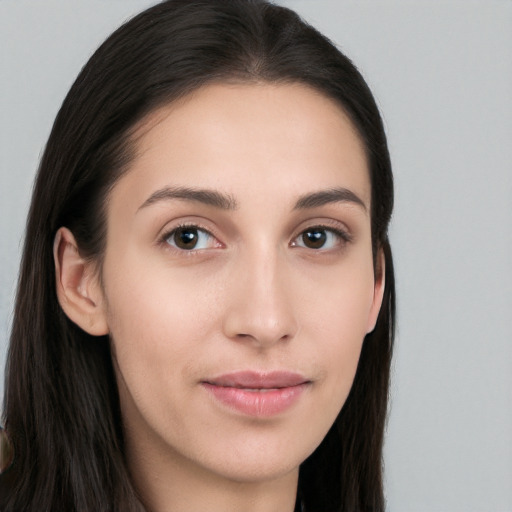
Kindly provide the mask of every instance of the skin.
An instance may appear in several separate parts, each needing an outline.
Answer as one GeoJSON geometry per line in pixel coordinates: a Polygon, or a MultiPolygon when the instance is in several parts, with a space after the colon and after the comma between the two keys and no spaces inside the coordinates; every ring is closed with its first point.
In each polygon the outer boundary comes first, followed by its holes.
{"type": "Polygon", "coordinates": [[[139,128],[136,140],[137,155],[128,171],[114,187],[109,198],[106,252],[100,272],[81,257],[71,232],[62,227],[55,240],[58,298],[69,317],[92,335],[109,333],[112,339],[130,472],[144,501],[153,512],[223,511],[293,511],[299,466],[315,449],[331,426],[346,399],[354,377],[364,336],[373,329],[382,300],[383,279],[373,273],[370,220],[370,184],[364,150],[357,134],[344,112],[331,100],[304,85],[218,84],[206,87],[152,114],[139,128]],[[214,399],[201,383],[218,375],[241,370],[269,371],[286,370],[301,374],[308,382],[298,400],[285,410],[270,416],[246,415],[214,399]],[[213,190],[229,200],[229,210],[195,199],[163,197],[166,191],[179,188],[213,190]],[[305,196],[335,189],[348,190],[351,194],[320,204],[297,208],[297,202],[305,196]],[[191,250],[178,247],[176,229],[182,225],[200,227],[198,245],[191,250]],[[326,244],[313,247],[304,232],[314,227],[326,244]]]}

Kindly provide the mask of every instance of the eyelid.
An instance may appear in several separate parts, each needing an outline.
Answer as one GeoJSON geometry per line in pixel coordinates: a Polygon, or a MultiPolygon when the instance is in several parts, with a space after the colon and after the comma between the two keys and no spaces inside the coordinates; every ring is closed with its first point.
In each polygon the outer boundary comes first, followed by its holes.
{"type": "Polygon", "coordinates": [[[197,221],[181,221],[171,227],[166,227],[158,237],[156,242],[160,245],[162,245],[167,249],[182,254],[190,255],[211,249],[210,248],[196,249],[195,248],[189,249],[181,249],[170,244],[169,244],[168,240],[177,230],[189,228],[190,229],[195,229],[207,234],[214,242],[212,248],[222,248],[225,246],[211,229],[207,228],[197,221]]]}
{"type": "MultiPolygon", "coordinates": [[[[177,252],[181,254],[186,253],[190,255],[210,249],[211,248],[199,249],[181,249],[173,246],[168,243],[168,239],[177,230],[181,228],[189,228],[196,229],[205,233],[214,240],[212,248],[225,248],[225,244],[221,240],[215,229],[205,226],[200,219],[181,220],[172,221],[165,226],[157,237],[157,244],[162,245],[167,249],[177,252]]],[[[294,244],[295,240],[307,231],[316,229],[329,231],[340,239],[339,249],[354,241],[354,236],[352,232],[346,224],[338,220],[330,219],[311,219],[308,221],[302,222],[296,230],[291,240],[289,245],[293,247],[302,247],[294,244]]],[[[335,249],[320,249],[309,249],[315,252],[327,252],[335,249]]]]}
{"type": "Polygon", "coordinates": [[[331,233],[338,237],[340,241],[338,249],[352,242],[354,238],[352,233],[345,225],[338,221],[330,220],[320,220],[322,221],[309,223],[299,229],[293,237],[290,243],[291,247],[299,247],[316,252],[326,252],[336,250],[336,248],[330,248],[326,249],[322,248],[314,249],[293,243],[307,231],[318,230],[323,230],[331,233]]]}
{"type": "Polygon", "coordinates": [[[300,223],[300,225],[296,228],[294,238],[308,230],[315,229],[322,229],[329,230],[339,235],[347,241],[352,241],[354,237],[352,230],[347,225],[347,224],[338,220],[326,218],[314,218],[300,223]]]}

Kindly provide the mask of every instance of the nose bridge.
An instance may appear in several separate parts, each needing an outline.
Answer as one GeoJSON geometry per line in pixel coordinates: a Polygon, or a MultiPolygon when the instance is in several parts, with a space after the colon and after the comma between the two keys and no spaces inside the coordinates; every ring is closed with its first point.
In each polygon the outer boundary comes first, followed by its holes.
{"type": "Polygon", "coordinates": [[[225,326],[226,334],[231,338],[246,338],[261,346],[267,346],[294,336],[297,329],[296,313],[294,309],[290,279],[290,273],[285,255],[263,244],[257,250],[253,250],[244,258],[239,258],[232,276],[233,281],[232,286],[233,293],[226,316],[225,326]]]}

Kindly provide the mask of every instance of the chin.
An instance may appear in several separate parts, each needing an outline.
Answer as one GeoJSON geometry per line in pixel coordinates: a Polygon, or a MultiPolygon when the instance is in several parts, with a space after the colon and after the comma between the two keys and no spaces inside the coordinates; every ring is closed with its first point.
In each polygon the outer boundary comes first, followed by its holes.
{"type": "Polygon", "coordinates": [[[216,468],[215,472],[227,480],[243,484],[252,484],[262,482],[275,481],[292,476],[297,472],[302,460],[286,461],[269,459],[261,461],[259,458],[248,461],[239,461],[231,463],[227,462],[220,467],[216,468]]]}
{"type": "Polygon", "coordinates": [[[256,439],[251,440],[248,434],[245,442],[233,443],[227,450],[224,446],[221,453],[210,453],[210,464],[205,459],[202,463],[205,467],[209,466],[211,471],[229,480],[241,483],[251,483],[275,480],[288,477],[297,472],[300,465],[316,448],[320,443],[322,439],[311,441],[304,438],[304,433],[300,436],[290,433],[280,441],[273,439],[256,439]],[[289,441],[294,439],[302,442],[297,444],[289,441]]]}

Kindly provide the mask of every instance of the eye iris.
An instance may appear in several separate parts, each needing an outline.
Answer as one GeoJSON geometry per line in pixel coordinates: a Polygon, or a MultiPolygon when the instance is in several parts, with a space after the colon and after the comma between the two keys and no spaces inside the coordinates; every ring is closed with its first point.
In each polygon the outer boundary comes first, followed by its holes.
{"type": "Polygon", "coordinates": [[[198,230],[193,228],[180,228],[175,231],[174,236],[174,241],[177,247],[184,249],[194,249],[197,244],[198,240],[198,230]]]}
{"type": "Polygon", "coordinates": [[[323,247],[326,242],[327,236],[325,230],[316,229],[314,230],[309,230],[303,233],[302,238],[305,246],[311,248],[315,248],[317,249],[323,247]]]}

